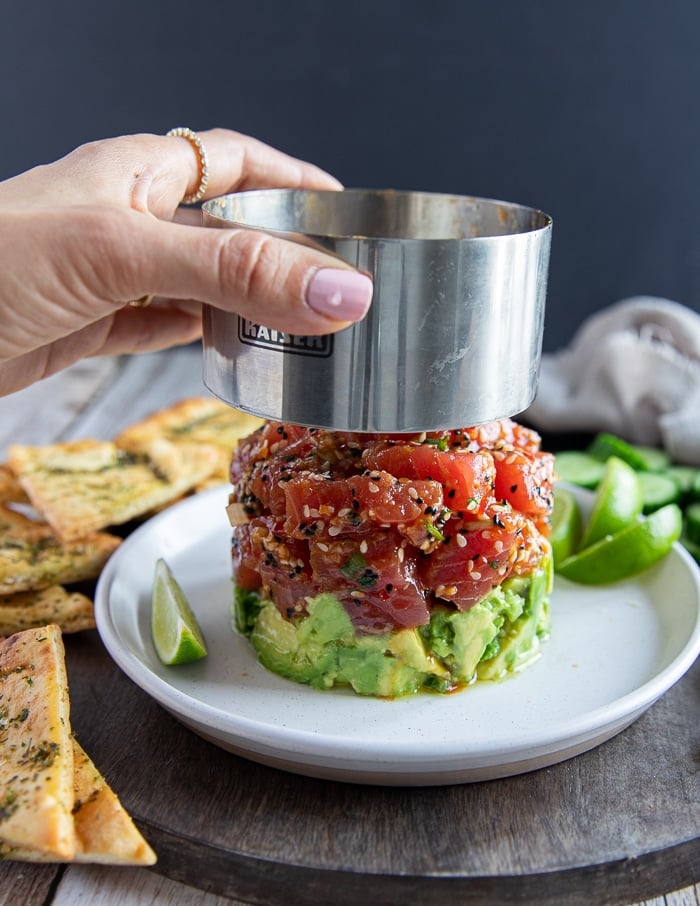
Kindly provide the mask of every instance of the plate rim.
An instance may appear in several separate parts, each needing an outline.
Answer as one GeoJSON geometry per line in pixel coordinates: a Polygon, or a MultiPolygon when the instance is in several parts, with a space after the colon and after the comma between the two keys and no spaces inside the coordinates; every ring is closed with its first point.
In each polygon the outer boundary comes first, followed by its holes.
{"type": "MultiPolygon", "coordinates": [[[[305,757],[304,766],[309,768],[308,758],[318,757],[320,740],[318,733],[285,725],[272,728],[267,724],[196,699],[156,674],[122,642],[111,612],[110,593],[121,564],[144,536],[158,529],[163,522],[186,517],[187,510],[211,507],[214,500],[221,500],[223,513],[228,486],[222,485],[207,490],[176,504],[148,520],[131,533],[111,556],[98,580],[95,592],[95,616],[99,635],[109,654],[123,672],[164,708],[195,732],[189,720],[245,743],[283,748],[285,754],[305,757]]],[[[521,733],[507,744],[499,742],[497,753],[484,748],[479,753],[482,759],[497,755],[501,764],[522,754],[600,735],[602,716],[606,727],[623,724],[609,735],[615,735],[639,717],[689,670],[700,652],[700,572],[691,555],[677,542],[672,553],[690,573],[696,590],[695,622],[687,639],[674,659],[640,686],[609,703],[557,724],[544,734],[541,728],[521,733]]],[[[331,759],[339,765],[353,762],[353,773],[361,774],[357,759],[391,763],[394,775],[416,771],[416,764],[407,769],[393,763],[399,757],[405,766],[412,761],[425,763],[425,774],[436,773],[436,760],[442,764],[474,755],[457,742],[442,741],[439,753],[430,748],[430,738],[419,734],[410,740],[393,740],[389,752],[386,740],[354,740],[350,734],[323,738],[323,763],[331,759]],[[342,757],[349,740],[356,746],[348,757],[342,757]]],[[[343,690],[312,690],[304,686],[305,691],[324,696],[354,694],[343,690]]],[[[254,760],[256,750],[243,746],[254,760]]],[[[411,702],[417,696],[410,696],[400,701],[411,702]]],[[[517,676],[507,680],[517,683],[517,676]]],[[[375,701],[358,697],[359,701],[375,701]]],[[[292,686],[298,691],[299,683],[292,686]]]]}

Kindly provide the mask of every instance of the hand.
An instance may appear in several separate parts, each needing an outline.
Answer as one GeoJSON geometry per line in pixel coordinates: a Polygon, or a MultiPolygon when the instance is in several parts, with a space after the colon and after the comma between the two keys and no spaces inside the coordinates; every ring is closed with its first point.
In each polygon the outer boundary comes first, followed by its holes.
{"type": "MultiPolygon", "coordinates": [[[[253,231],[205,229],[199,225],[200,212],[178,208],[181,201],[199,182],[199,162],[193,146],[186,138],[138,134],[84,145],[57,162],[39,167],[0,184],[0,350],[0,394],[11,392],[87,356],[154,350],[195,339],[201,333],[201,303],[207,303],[290,333],[319,334],[334,332],[363,317],[371,300],[371,281],[336,258],[302,246],[253,231]],[[150,293],[158,298],[147,308],[130,307],[128,302],[150,293]]],[[[206,198],[257,187],[340,189],[339,182],[318,168],[285,155],[249,137],[222,128],[199,133],[209,159],[209,181],[206,198]]]]}

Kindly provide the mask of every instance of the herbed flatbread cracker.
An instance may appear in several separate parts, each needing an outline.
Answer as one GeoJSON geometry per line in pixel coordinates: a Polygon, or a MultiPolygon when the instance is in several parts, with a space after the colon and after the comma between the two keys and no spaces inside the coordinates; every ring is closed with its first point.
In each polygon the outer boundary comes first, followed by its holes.
{"type": "Polygon", "coordinates": [[[216,466],[217,454],[212,446],[189,443],[176,445],[158,437],[137,453],[130,453],[107,441],[85,440],[41,446],[12,446],[8,454],[8,462],[34,506],[52,527],[61,540],[71,542],[111,525],[120,525],[175,500],[208,477],[216,466]]]}
{"type": "Polygon", "coordinates": [[[44,589],[0,597],[0,636],[7,636],[20,631],[43,626],[52,623],[58,625],[64,634],[77,632],[95,628],[94,608],[92,600],[84,594],[77,592],[69,592],[61,586],[55,585],[44,589]]]}
{"type": "Polygon", "coordinates": [[[203,483],[196,490],[218,483],[226,483],[229,479],[229,470],[232,453],[239,440],[251,433],[263,424],[263,419],[235,409],[216,399],[208,397],[196,397],[181,401],[167,408],[154,413],[145,419],[129,427],[116,437],[115,442],[120,448],[133,452],[144,451],[154,439],[163,438],[175,444],[196,443],[210,445],[217,449],[217,465],[211,476],[203,483]]]}
{"type": "Polygon", "coordinates": [[[48,625],[0,639],[0,858],[40,862],[68,861],[126,865],[152,865],[157,857],[92,761],[71,734],[69,697],[63,645],[59,626],[48,625]]]}
{"type": "Polygon", "coordinates": [[[48,523],[35,520],[0,502],[0,596],[8,595],[19,592],[44,588],[54,584],[68,584],[96,578],[110,555],[122,541],[119,537],[105,533],[93,533],[78,541],[66,542],[60,541],[48,523]]]}
{"type": "Polygon", "coordinates": [[[156,855],[136,827],[133,821],[90,758],[73,737],[74,783],[74,799],[73,814],[75,851],[72,859],[59,859],[51,854],[28,848],[11,847],[0,843],[0,858],[18,861],[41,862],[69,861],[79,863],[143,866],[156,864],[156,855]]]}
{"type": "Polygon", "coordinates": [[[29,502],[27,496],[16,477],[7,463],[0,463],[0,502],[23,503],[29,502]]]}
{"type": "Polygon", "coordinates": [[[70,723],[68,687],[61,634],[59,626],[50,625],[14,634],[0,642],[0,840],[5,847],[31,850],[60,859],[71,859],[75,853],[75,837],[73,816],[74,794],[73,783],[74,767],[70,723]]]}
{"type": "Polygon", "coordinates": [[[155,854],[138,830],[116,795],[80,745],[74,739],[74,782],[75,802],[73,812],[76,840],[75,862],[96,862],[106,864],[137,865],[153,865],[156,861],[155,854]]]}

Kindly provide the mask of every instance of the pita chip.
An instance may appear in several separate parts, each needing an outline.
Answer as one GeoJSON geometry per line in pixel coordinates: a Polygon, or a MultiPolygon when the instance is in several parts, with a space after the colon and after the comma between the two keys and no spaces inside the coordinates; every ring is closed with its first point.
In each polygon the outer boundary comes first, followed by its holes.
{"type": "Polygon", "coordinates": [[[127,865],[153,865],[156,860],[155,854],[138,830],[116,795],[79,744],[74,739],[74,781],[75,803],[73,811],[76,840],[76,850],[74,861],[127,865]]]}
{"type": "Polygon", "coordinates": [[[14,595],[0,596],[0,636],[5,636],[28,629],[41,627],[50,623],[57,624],[64,634],[73,633],[95,628],[94,609],[92,600],[84,594],[77,592],[70,592],[61,586],[55,585],[38,591],[21,592],[14,595]]]}
{"type": "Polygon", "coordinates": [[[71,859],[75,853],[75,835],[72,811],[74,802],[73,776],[74,770],[70,724],[68,688],[60,629],[55,624],[14,634],[0,642],[0,841],[5,849],[29,849],[56,859],[71,859]]]}
{"type": "Polygon", "coordinates": [[[0,463],[0,501],[16,503],[27,503],[28,499],[19,482],[7,463],[0,463]]]}
{"type": "Polygon", "coordinates": [[[136,454],[119,448],[112,442],[84,440],[35,447],[15,445],[8,451],[8,462],[34,506],[64,542],[80,539],[109,525],[120,525],[177,499],[211,474],[216,465],[216,452],[209,446],[194,444],[173,444],[164,439],[157,439],[136,454]]]}
{"type": "Polygon", "coordinates": [[[37,862],[85,862],[121,865],[153,865],[157,858],[109,785],[71,733],[65,658],[60,629],[53,624],[36,629],[20,632],[0,641],[0,859],[37,862]]]}
{"type": "Polygon", "coordinates": [[[0,596],[47,587],[53,584],[68,584],[96,578],[110,555],[122,541],[119,537],[105,533],[94,533],[76,541],[61,542],[49,524],[43,521],[38,521],[0,502],[0,596]]]}
{"type": "Polygon", "coordinates": [[[217,451],[217,465],[209,478],[198,486],[197,490],[218,483],[226,483],[229,479],[229,471],[232,454],[239,440],[263,425],[263,419],[235,409],[212,397],[196,397],[181,401],[148,417],[124,430],[114,441],[122,449],[133,452],[144,451],[155,438],[162,438],[174,444],[195,443],[211,446],[217,451]]]}

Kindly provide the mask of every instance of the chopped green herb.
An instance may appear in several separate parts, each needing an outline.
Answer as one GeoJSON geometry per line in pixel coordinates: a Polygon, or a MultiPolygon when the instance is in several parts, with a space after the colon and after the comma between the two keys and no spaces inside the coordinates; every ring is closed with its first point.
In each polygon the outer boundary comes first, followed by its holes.
{"type": "Polygon", "coordinates": [[[358,552],[354,552],[340,568],[341,573],[347,578],[351,580],[355,580],[361,576],[367,565],[365,558],[358,552]]]}
{"type": "Polygon", "coordinates": [[[431,523],[426,522],[425,525],[426,529],[431,536],[436,539],[440,541],[445,541],[445,536],[436,526],[431,523]]]}
{"type": "Polygon", "coordinates": [[[5,794],[4,798],[0,802],[0,821],[9,818],[17,809],[19,805],[17,801],[17,796],[14,790],[10,788],[5,794]]]}
{"type": "Polygon", "coordinates": [[[51,767],[59,753],[59,744],[55,742],[50,742],[37,745],[31,744],[27,746],[24,756],[19,761],[19,765],[32,764],[36,766],[38,770],[43,770],[51,767]]]}
{"type": "Polygon", "coordinates": [[[448,443],[446,438],[442,437],[443,438],[426,438],[424,441],[425,444],[436,446],[440,451],[444,452],[448,450],[448,443]]]}

